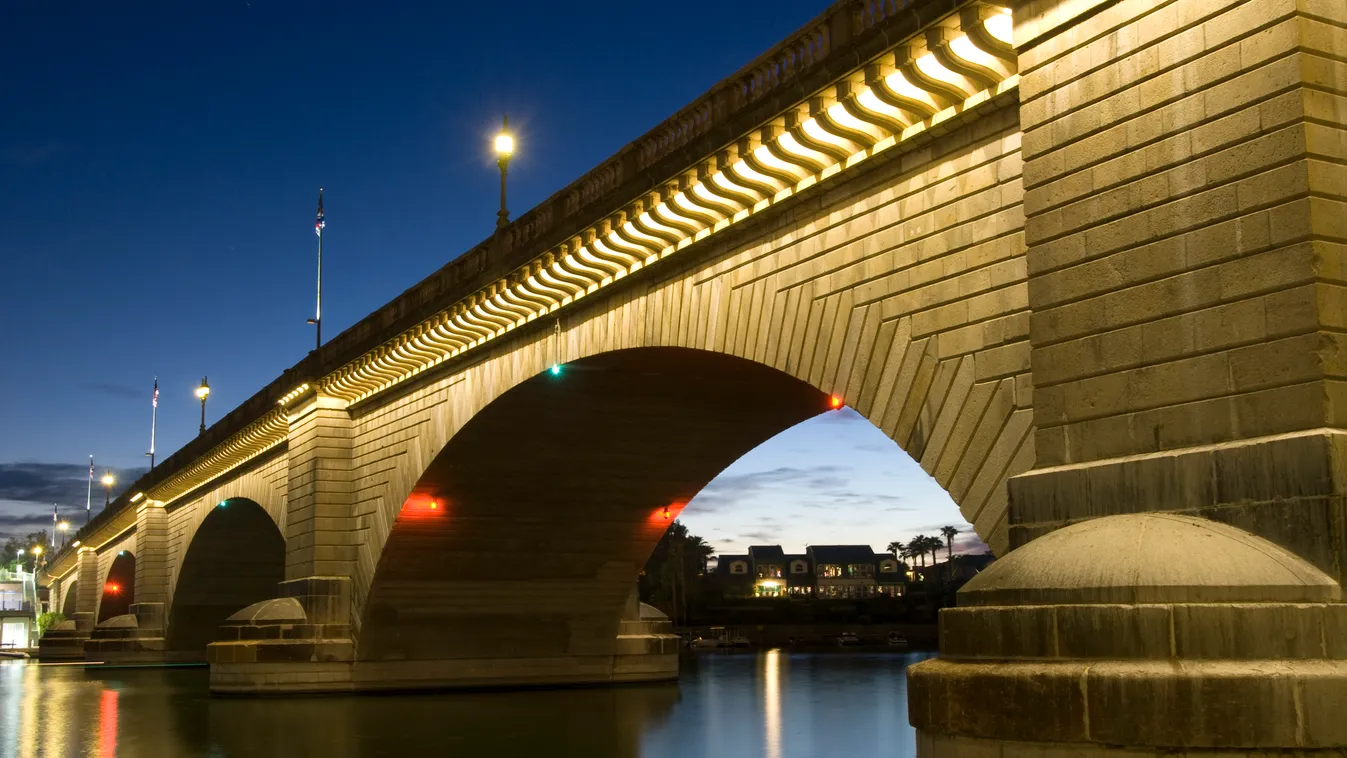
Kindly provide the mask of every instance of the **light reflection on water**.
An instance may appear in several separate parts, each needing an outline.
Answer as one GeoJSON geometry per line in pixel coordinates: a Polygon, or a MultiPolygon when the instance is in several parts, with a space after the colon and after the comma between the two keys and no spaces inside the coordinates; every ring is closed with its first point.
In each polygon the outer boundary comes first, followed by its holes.
{"type": "Polygon", "coordinates": [[[792,758],[853,755],[914,757],[914,735],[907,723],[905,666],[926,655],[850,652],[793,653],[771,649],[760,653],[711,654],[684,661],[684,672],[678,684],[524,691],[267,699],[209,698],[205,669],[133,669],[86,671],[79,667],[0,663],[0,758],[54,758],[58,756],[210,756],[316,755],[338,757],[399,756],[422,750],[477,756],[548,756],[596,758],[682,758],[686,756],[792,758]]]}

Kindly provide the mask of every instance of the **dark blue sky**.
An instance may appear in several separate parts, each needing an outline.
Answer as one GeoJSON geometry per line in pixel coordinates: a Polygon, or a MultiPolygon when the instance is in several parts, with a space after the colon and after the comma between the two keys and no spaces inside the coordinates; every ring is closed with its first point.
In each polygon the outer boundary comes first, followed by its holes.
{"type": "MultiPolygon", "coordinates": [[[[312,228],[317,186],[326,186],[324,333],[331,337],[491,233],[498,180],[488,142],[507,111],[519,145],[511,170],[511,210],[518,215],[607,157],[823,10],[820,0],[774,0],[770,4],[701,0],[651,5],[626,2],[376,3],[259,0],[128,3],[9,0],[0,6],[0,254],[0,466],[22,462],[81,464],[91,452],[100,464],[123,469],[145,465],[151,380],[161,379],[158,455],[163,458],[196,434],[199,407],[191,392],[205,373],[212,385],[208,422],[242,401],[311,349],[315,239],[312,228]]],[[[0,468],[0,500],[28,500],[7,492],[0,468]]]]}

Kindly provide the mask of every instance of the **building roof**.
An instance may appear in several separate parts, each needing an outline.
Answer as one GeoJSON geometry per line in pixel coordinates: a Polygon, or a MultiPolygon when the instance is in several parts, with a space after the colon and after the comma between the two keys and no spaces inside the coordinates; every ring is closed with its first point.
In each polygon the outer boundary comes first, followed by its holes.
{"type": "Polygon", "coordinates": [[[841,565],[874,562],[877,557],[872,548],[867,545],[818,545],[807,548],[815,563],[841,565]]]}
{"type": "Polygon", "coordinates": [[[750,562],[750,556],[746,554],[722,554],[717,557],[717,562],[715,570],[718,573],[724,573],[728,574],[730,570],[730,564],[735,561],[739,561],[750,562]]]}
{"type": "Polygon", "coordinates": [[[750,556],[755,560],[779,561],[784,560],[784,553],[782,548],[778,545],[768,545],[764,546],[750,546],[748,550],[750,556]]]}

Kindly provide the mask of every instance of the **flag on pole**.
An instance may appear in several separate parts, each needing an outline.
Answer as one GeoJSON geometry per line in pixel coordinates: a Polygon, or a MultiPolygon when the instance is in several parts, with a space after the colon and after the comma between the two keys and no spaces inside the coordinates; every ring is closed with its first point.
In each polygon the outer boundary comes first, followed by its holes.
{"type": "Polygon", "coordinates": [[[159,395],[159,389],[157,386],[157,376],[154,381],[154,386],[152,400],[152,408],[157,408],[157,402],[159,395]]]}
{"type": "Polygon", "coordinates": [[[320,191],[315,226],[315,234],[321,238],[325,225],[322,196],[321,189],[320,191]]]}

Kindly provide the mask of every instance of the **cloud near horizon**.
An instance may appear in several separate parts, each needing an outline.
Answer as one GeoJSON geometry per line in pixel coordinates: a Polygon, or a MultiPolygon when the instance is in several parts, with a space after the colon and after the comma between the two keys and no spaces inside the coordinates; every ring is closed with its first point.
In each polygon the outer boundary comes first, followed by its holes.
{"type": "MultiPolygon", "coordinates": [[[[50,527],[53,503],[57,505],[61,515],[69,518],[83,511],[88,493],[88,466],[83,464],[24,462],[0,463],[0,540],[13,536],[19,536],[50,527]]],[[[117,495],[123,486],[145,473],[145,468],[123,469],[113,468],[119,486],[113,488],[113,496],[117,495]]],[[[95,480],[93,487],[93,505],[95,509],[101,508],[102,486],[95,480]]],[[[100,477],[105,468],[99,467],[97,473],[100,477]]]]}

